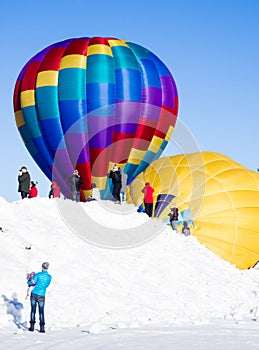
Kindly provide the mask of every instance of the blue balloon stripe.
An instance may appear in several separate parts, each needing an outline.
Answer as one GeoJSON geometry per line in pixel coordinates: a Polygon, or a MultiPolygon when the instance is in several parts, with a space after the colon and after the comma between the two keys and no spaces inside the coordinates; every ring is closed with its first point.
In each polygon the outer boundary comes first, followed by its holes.
{"type": "Polygon", "coordinates": [[[60,101],[71,100],[85,100],[86,98],[86,70],[81,68],[69,68],[67,69],[62,69],[59,73],[58,85],[59,99],[60,101]]]}
{"type": "Polygon", "coordinates": [[[53,162],[53,158],[50,154],[50,153],[46,151],[46,141],[45,137],[37,137],[39,138],[35,138],[32,140],[35,146],[38,150],[38,153],[40,153],[44,159],[46,165],[48,166],[52,166],[53,162]]]}
{"type": "Polygon", "coordinates": [[[134,55],[128,47],[122,46],[112,46],[111,48],[113,56],[114,61],[115,69],[133,69],[138,71],[139,68],[138,63],[134,55]]]}
{"type": "Polygon", "coordinates": [[[47,177],[51,181],[53,180],[52,167],[52,166],[47,167],[47,165],[46,167],[44,162],[43,164],[41,163],[45,161],[44,160],[42,156],[38,153],[33,157],[35,161],[47,177]]]}
{"type": "Polygon", "coordinates": [[[127,185],[128,185],[135,179],[132,177],[138,167],[139,166],[128,162],[127,162],[125,166],[124,171],[128,176],[127,181],[127,185]]]}
{"type": "Polygon", "coordinates": [[[49,179],[50,180],[52,180],[52,165],[47,166],[45,160],[45,159],[42,154],[38,152],[34,155],[33,156],[34,161],[35,161],[44,173],[49,179]]]}
{"type": "Polygon", "coordinates": [[[35,90],[36,100],[38,119],[41,120],[48,119],[59,118],[59,113],[58,94],[58,90],[57,86],[45,86],[47,87],[42,87],[38,88],[35,90]]]}
{"type": "Polygon", "coordinates": [[[161,84],[159,74],[156,66],[153,61],[152,61],[149,59],[143,59],[139,60],[140,69],[142,73],[143,81],[143,85],[146,86],[158,88],[162,89],[161,88],[161,84]]]}
{"type": "MultiPolygon", "coordinates": [[[[162,146],[161,146],[159,150],[155,153],[149,150],[148,149],[143,158],[135,171],[132,176],[135,178],[137,176],[146,169],[149,165],[160,157],[163,151],[162,146]]],[[[163,147],[165,147],[164,145],[163,147]]],[[[163,146],[163,143],[162,144],[163,146]]]]}
{"type": "MultiPolygon", "coordinates": [[[[149,150],[147,150],[142,160],[143,161],[146,163],[151,164],[154,159],[154,158],[156,155],[157,154],[149,150]]],[[[141,167],[141,162],[140,165],[141,167]]]]}
{"type": "Polygon", "coordinates": [[[30,130],[27,124],[25,124],[19,127],[19,131],[25,144],[30,140],[32,139],[31,135],[30,130]]]}
{"type": "Polygon", "coordinates": [[[166,147],[168,143],[168,141],[164,140],[163,139],[162,145],[161,143],[160,149],[163,151],[166,147]]]}
{"type": "Polygon", "coordinates": [[[30,136],[31,138],[38,137],[42,135],[42,131],[40,128],[38,123],[36,110],[35,106],[29,106],[22,109],[23,119],[24,117],[25,124],[28,128],[29,131],[30,129],[30,136]]]}
{"type": "Polygon", "coordinates": [[[150,59],[149,51],[143,47],[137,44],[130,42],[126,42],[126,43],[130,48],[134,54],[137,60],[144,59],[150,59]]]}
{"type": "Polygon", "coordinates": [[[60,109],[60,117],[64,135],[68,130],[69,132],[76,133],[87,132],[86,113],[86,101],[84,100],[73,100],[69,101],[60,101],[59,105],[60,109]]]}
{"type": "Polygon", "coordinates": [[[156,159],[160,158],[161,154],[162,156],[163,150],[161,149],[160,148],[154,157],[153,161],[158,160],[156,159]]]}
{"type": "Polygon", "coordinates": [[[149,55],[152,60],[156,66],[157,70],[158,70],[159,76],[166,76],[171,78],[171,74],[169,70],[165,65],[156,55],[151,52],[149,52],[149,55]]]}
{"type": "Polygon", "coordinates": [[[22,108],[22,112],[23,118],[25,122],[25,124],[34,122],[38,123],[37,116],[37,114],[36,109],[34,104],[33,106],[29,106],[25,107],[22,108]]]}
{"type": "Polygon", "coordinates": [[[37,151],[39,151],[35,145],[33,140],[31,139],[29,140],[25,143],[26,148],[29,150],[29,151],[32,156],[33,156],[39,152],[37,151]]]}
{"type": "Polygon", "coordinates": [[[132,69],[116,69],[115,73],[116,75],[117,93],[117,97],[115,98],[119,101],[126,101],[141,102],[142,98],[142,83],[141,76],[139,72],[139,71],[132,69]]]}
{"type": "Polygon", "coordinates": [[[113,59],[111,56],[103,54],[94,54],[87,57],[87,65],[86,76],[87,84],[90,83],[104,83],[115,84],[115,80],[114,67],[113,59]]]}
{"type": "Polygon", "coordinates": [[[39,137],[43,136],[42,135],[42,131],[40,129],[38,124],[34,122],[30,123],[27,124],[27,125],[30,130],[30,132],[32,139],[39,137]]]}
{"type": "Polygon", "coordinates": [[[90,112],[87,113],[87,121],[88,123],[90,119],[92,119],[100,117],[105,119],[107,118],[111,118],[113,117],[115,112],[116,106],[115,104],[110,104],[112,105],[103,106],[99,108],[95,109],[94,109],[90,112]]]}
{"type": "Polygon", "coordinates": [[[146,162],[142,160],[140,164],[138,166],[134,173],[132,174],[132,178],[135,178],[136,177],[146,169],[150,164],[149,162],[146,162]]]}
{"type": "Polygon", "coordinates": [[[113,109],[109,108],[107,108],[107,106],[115,104],[116,100],[116,88],[115,84],[107,83],[87,83],[86,89],[87,101],[87,111],[88,113],[92,113],[93,111],[97,111],[97,115],[104,116],[109,116],[112,111],[113,114],[113,109]]]}
{"type": "Polygon", "coordinates": [[[51,119],[41,120],[40,123],[45,135],[47,135],[46,138],[49,146],[52,151],[52,153],[56,151],[56,149],[66,148],[65,147],[63,133],[63,131],[59,119],[55,118],[56,119],[51,119]]]}

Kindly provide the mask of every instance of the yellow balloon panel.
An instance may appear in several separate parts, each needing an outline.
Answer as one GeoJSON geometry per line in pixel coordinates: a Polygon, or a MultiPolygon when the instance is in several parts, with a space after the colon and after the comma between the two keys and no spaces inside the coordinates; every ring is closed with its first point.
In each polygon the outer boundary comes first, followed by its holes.
{"type": "Polygon", "coordinates": [[[141,204],[143,199],[142,189],[145,182],[149,181],[154,189],[154,204],[158,195],[170,194],[175,196],[171,203],[165,204],[163,210],[159,212],[159,218],[164,219],[168,218],[167,214],[171,205],[177,206],[180,212],[188,209],[191,213],[194,224],[192,228],[192,235],[196,236],[198,240],[224,259],[242,269],[254,266],[259,260],[259,174],[249,170],[225,156],[214,152],[202,152],[190,154],[183,154],[171,157],[160,158],[153,163],[141,174],[136,178],[130,186],[130,198],[137,205],[141,204]]]}

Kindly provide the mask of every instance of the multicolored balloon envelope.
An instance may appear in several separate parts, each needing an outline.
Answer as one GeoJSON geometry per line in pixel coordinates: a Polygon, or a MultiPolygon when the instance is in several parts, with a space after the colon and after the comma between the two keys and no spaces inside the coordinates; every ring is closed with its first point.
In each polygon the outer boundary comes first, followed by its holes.
{"type": "Polygon", "coordinates": [[[143,196],[141,192],[145,182],[149,181],[156,191],[154,196],[155,204],[154,215],[162,219],[166,219],[171,205],[179,208],[180,216],[179,220],[193,222],[192,233],[197,239],[211,250],[223,258],[241,269],[252,267],[259,261],[259,174],[243,167],[224,155],[210,152],[183,154],[171,157],[160,158],[153,163],[130,184],[130,195],[133,202],[137,205],[142,204],[143,196]]]}
{"type": "Polygon", "coordinates": [[[178,95],[174,80],[170,72],[157,56],[143,47],[131,42],[114,38],[88,37],[65,40],[49,46],[33,57],[23,68],[17,80],[14,95],[14,107],[18,129],[27,148],[34,159],[50,180],[55,179],[60,184],[63,195],[69,196],[69,188],[67,179],[71,176],[74,168],[78,169],[84,181],[84,190],[88,191],[93,181],[101,190],[105,188],[107,176],[111,163],[124,164],[129,183],[153,161],[159,157],[166,146],[174,128],[178,111],[178,95]]]}

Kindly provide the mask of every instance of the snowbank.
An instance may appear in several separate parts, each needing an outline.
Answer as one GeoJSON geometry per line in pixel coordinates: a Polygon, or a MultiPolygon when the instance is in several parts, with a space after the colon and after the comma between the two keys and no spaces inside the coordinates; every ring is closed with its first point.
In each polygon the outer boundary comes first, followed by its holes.
{"type": "MultiPolygon", "coordinates": [[[[0,233],[0,263],[1,267],[0,282],[0,327],[24,327],[29,319],[29,301],[25,300],[26,290],[26,272],[39,271],[42,261],[50,261],[49,273],[54,277],[48,290],[46,300],[46,328],[56,329],[77,326],[84,327],[94,334],[108,328],[126,328],[147,326],[168,326],[184,322],[205,323],[214,319],[255,320],[259,317],[259,304],[258,291],[259,269],[240,271],[208,250],[193,237],[185,237],[174,232],[166,226],[158,236],[145,244],[129,249],[116,250],[100,248],[86,242],[73,233],[62,219],[56,200],[37,198],[9,203],[0,197],[0,225],[5,231],[0,233]]],[[[150,221],[150,225],[156,225],[155,221],[149,220],[145,214],[140,214],[135,211],[126,215],[124,206],[120,206],[123,215],[111,212],[97,202],[81,204],[66,201],[71,207],[71,213],[80,205],[96,219],[102,218],[103,223],[119,223],[120,227],[137,226],[138,222],[150,221]]]]}

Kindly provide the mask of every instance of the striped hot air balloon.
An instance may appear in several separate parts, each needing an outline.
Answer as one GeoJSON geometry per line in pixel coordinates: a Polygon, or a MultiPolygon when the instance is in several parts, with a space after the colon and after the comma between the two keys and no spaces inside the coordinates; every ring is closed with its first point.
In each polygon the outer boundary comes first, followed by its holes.
{"type": "Polygon", "coordinates": [[[66,40],[49,46],[29,60],[20,73],[16,83],[14,95],[14,107],[17,126],[25,145],[33,158],[49,179],[59,182],[63,195],[70,196],[68,179],[76,167],[84,181],[82,199],[87,195],[93,181],[103,191],[107,182],[107,173],[112,163],[121,164],[128,177],[128,184],[152,162],[159,157],[166,146],[175,126],[178,110],[178,95],[176,85],[170,71],[158,57],[144,47],[128,41],[114,38],[95,37],[91,38],[86,37],[66,40]]]}

